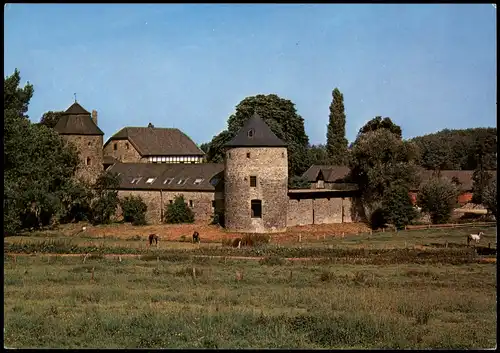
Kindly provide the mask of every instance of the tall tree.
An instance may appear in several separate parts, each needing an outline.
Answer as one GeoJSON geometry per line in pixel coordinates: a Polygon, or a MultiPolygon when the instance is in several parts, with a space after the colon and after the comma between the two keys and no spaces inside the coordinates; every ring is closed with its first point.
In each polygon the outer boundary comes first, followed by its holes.
{"type": "Polygon", "coordinates": [[[343,95],[338,88],[335,88],[332,93],[332,102],[330,106],[329,122],[327,126],[327,146],[328,156],[332,165],[344,165],[346,161],[346,155],[348,142],[345,136],[345,132],[346,116],[344,106],[344,100],[343,95]]]}
{"type": "MultiPolygon", "coordinates": [[[[349,176],[350,182],[357,183],[360,190],[367,218],[371,220],[373,214],[386,215],[386,221],[400,219],[399,215],[387,213],[397,209],[395,202],[402,202],[399,208],[407,208],[407,199],[400,196],[403,189],[408,193],[411,187],[417,184],[418,174],[415,164],[416,154],[416,148],[412,143],[402,140],[388,129],[379,129],[375,131],[368,131],[359,136],[352,148],[349,166],[351,170],[349,176]],[[397,190],[390,188],[397,184],[397,190]],[[392,200],[387,200],[389,194],[392,200]]],[[[376,223],[384,223],[379,221],[376,223]]]]}
{"type": "Polygon", "coordinates": [[[39,124],[31,124],[26,114],[30,100],[33,94],[33,88],[29,83],[23,88],[19,88],[20,80],[20,72],[16,69],[14,74],[4,79],[4,232],[14,233],[21,228],[31,228],[49,224],[53,217],[59,214],[63,205],[62,201],[63,193],[74,174],[78,163],[78,155],[75,147],[66,143],[55,131],[39,124]]]}
{"type": "Polygon", "coordinates": [[[228,142],[234,137],[249,118],[255,113],[259,114],[262,119],[267,123],[276,136],[288,144],[288,155],[289,173],[290,177],[297,175],[301,175],[309,166],[307,155],[307,148],[309,140],[305,132],[304,119],[296,112],[295,105],[289,100],[280,97],[274,94],[264,95],[261,94],[243,99],[236,107],[236,112],[228,118],[228,128],[213,138],[211,142],[207,156],[208,162],[222,162],[224,155],[224,144],[228,142]]]}
{"type": "Polygon", "coordinates": [[[385,117],[383,120],[381,116],[376,116],[376,117],[367,122],[363,127],[359,130],[357,138],[366,133],[375,131],[381,129],[386,129],[392,133],[400,139],[402,139],[402,131],[400,126],[393,123],[389,117],[385,117]]]}
{"type": "Polygon", "coordinates": [[[308,148],[308,154],[309,164],[312,165],[328,165],[330,161],[327,150],[326,146],[324,145],[318,144],[320,145],[310,145],[308,148]]]}
{"type": "Polygon", "coordinates": [[[44,125],[50,128],[54,128],[57,123],[62,115],[65,113],[63,112],[59,112],[49,111],[45,113],[44,113],[40,120],[40,124],[44,125]]]}

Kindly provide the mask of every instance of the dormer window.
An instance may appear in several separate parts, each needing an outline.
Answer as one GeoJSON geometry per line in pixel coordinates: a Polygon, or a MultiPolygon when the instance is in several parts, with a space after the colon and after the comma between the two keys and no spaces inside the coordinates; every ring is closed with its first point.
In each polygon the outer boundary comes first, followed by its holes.
{"type": "Polygon", "coordinates": [[[141,177],[135,177],[137,178],[133,178],[131,182],[131,184],[136,184],[143,178],[141,177]]]}
{"type": "Polygon", "coordinates": [[[248,129],[247,135],[249,138],[253,138],[254,136],[254,131],[255,133],[254,129],[250,129],[249,131],[248,129]]]}
{"type": "Polygon", "coordinates": [[[205,179],[199,178],[197,178],[193,183],[194,185],[198,185],[202,183],[201,182],[205,179]]]}
{"type": "Polygon", "coordinates": [[[173,180],[173,178],[166,178],[163,184],[170,184],[173,180]]]}

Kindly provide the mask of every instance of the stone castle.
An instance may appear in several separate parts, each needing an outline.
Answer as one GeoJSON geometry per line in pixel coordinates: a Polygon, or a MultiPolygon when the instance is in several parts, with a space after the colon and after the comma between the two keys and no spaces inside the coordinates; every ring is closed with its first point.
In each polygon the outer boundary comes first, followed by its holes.
{"type": "MultiPolygon", "coordinates": [[[[343,181],[349,171],[348,167],[312,165],[304,174],[311,186],[305,189],[289,189],[287,147],[258,115],[253,115],[225,147],[224,164],[203,163],[204,154],[192,140],[180,130],[171,128],[156,128],[151,124],[147,127],[124,127],[103,144],[103,132],[99,129],[96,110],[91,113],[75,102],[64,113],[54,128],[65,139],[74,143],[80,154],[80,163],[76,177],[93,183],[104,169],[120,175],[119,198],[132,195],[141,197],[148,207],[146,218],[149,223],[162,223],[166,207],[177,196],[182,195],[195,214],[195,221],[209,222],[216,213],[224,215],[226,228],[231,231],[264,233],[285,231],[289,226],[329,223],[345,223],[359,220],[358,193],[357,186],[343,181]]],[[[459,174],[453,175],[471,185],[470,176],[459,174]]]]}

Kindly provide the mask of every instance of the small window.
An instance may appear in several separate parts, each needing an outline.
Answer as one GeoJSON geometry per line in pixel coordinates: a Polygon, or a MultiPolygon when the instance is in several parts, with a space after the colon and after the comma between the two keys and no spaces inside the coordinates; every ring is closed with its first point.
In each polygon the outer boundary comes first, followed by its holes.
{"type": "Polygon", "coordinates": [[[250,152],[246,153],[246,157],[249,158],[250,158],[250,153],[248,153],[250,152]]]}
{"type": "Polygon", "coordinates": [[[91,142],[89,140],[88,145],[89,146],[91,146],[91,142]]]}
{"type": "Polygon", "coordinates": [[[136,177],[138,178],[133,178],[131,182],[131,184],[138,184],[138,182],[143,178],[141,177],[136,177]]]}
{"type": "Polygon", "coordinates": [[[198,185],[202,183],[204,179],[200,178],[197,178],[193,183],[194,185],[198,185]]]}
{"type": "Polygon", "coordinates": [[[151,184],[157,179],[155,178],[149,178],[146,180],[146,184],[151,184]]]}
{"type": "Polygon", "coordinates": [[[169,203],[172,204],[173,204],[173,200],[169,200],[169,203]]]}
{"type": "Polygon", "coordinates": [[[250,187],[256,187],[257,185],[257,177],[255,176],[250,176],[250,187]]]}
{"type": "Polygon", "coordinates": [[[254,218],[262,218],[262,201],[260,200],[251,200],[251,217],[254,218]]]}
{"type": "Polygon", "coordinates": [[[216,203],[215,200],[212,200],[211,204],[212,202],[212,208],[215,208],[216,207],[216,203]]]}
{"type": "Polygon", "coordinates": [[[127,141],[125,144],[126,149],[129,149],[129,144],[127,141]]]}
{"type": "Polygon", "coordinates": [[[118,148],[118,144],[116,143],[113,144],[113,149],[116,151],[118,148]]]}
{"type": "Polygon", "coordinates": [[[325,187],[324,184],[324,180],[318,180],[317,183],[317,188],[319,189],[323,189],[325,187]]]}
{"type": "Polygon", "coordinates": [[[249,138],[253,138],[254,136],[254,129],[250,129],[249,131],[248,129],[247,135],[249,138]]]}
{"type": "Polygon", "coordinates": [[[286,157],[285,156],[284,152],[282,152],[282,158],[286,157]]]}
{"type": "Polygon", "coordinates": [[[189,200],[189,207],[193,207],[193,200],[189,200]]]}
{"type": "Polygon", "coordinates": [[[90,165],[91,163],[91,158],[89,157],[87,157],[86,161],[86,165],[90,165]]]}
{"type": "Polygon", "coordinates": [[[231,153],[229,152],[228,154],[228,158],[231,159],[231,153]]]}
{"type": "Polygon", "coordinates": [[[173,180],[173,178],[166,178],[163,184],[170,184],[173,180]]]}

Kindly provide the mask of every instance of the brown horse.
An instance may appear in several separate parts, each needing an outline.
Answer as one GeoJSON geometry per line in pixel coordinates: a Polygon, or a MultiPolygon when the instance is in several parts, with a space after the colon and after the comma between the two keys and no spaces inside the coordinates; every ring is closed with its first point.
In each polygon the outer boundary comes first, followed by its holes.
{"type": "Polygon", "coordinates": [[[150,247],[155,241],[155,245],[158,246],[159,237],[155,234],[150,234],[149,237],[149,243],[150,247]]]}
{"type": "Polygon", "coordinates": [[[199,233],[196,231],[195,231],[192,236],[193,239],[193,243],[199,243],[200,241],[199,233]]]}

